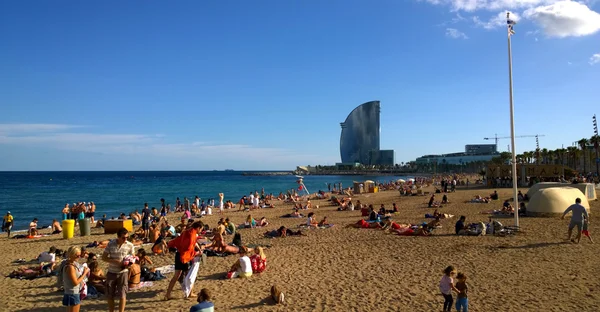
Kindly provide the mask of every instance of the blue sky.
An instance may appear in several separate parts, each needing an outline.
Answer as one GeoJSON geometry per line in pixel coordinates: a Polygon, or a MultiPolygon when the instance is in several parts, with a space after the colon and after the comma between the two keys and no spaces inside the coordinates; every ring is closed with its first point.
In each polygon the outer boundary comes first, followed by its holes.
{"type": "MultiPolygon", "coordinates": [[[[168,170],[239,169],[293,169],[297,165],[339,163],[340,124],[357,105],[372,100],[381,100],[381,148],[396,150],[397,163],[413,160],[420,155],[462,151],[465,144],[488,143],[482,137],[510,135],[508,100],[506,9],[514,13],[518,22],[513,40],[514,93],[517,135],[545,134],[540,140],[541,147],[553,149],[592,135],[591,117],[600,108],[600,2],[520,0],[341,1],[180,1],[173,3],[154,1],[3,1],[0,6],[0,170],[168,170]]],[[[535,149],[534,138],[517,139],[517,152],[535,149]]],[[[500,150],[505,150],[509,140],[499,141],[500,150]]]]}

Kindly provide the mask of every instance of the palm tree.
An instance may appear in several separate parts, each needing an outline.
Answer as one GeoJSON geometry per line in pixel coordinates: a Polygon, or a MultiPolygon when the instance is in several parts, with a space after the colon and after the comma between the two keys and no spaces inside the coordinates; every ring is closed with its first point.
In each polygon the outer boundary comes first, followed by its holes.
{"type": "Polygon", "coordinates": [[[556,152],[555,150],[549,150],[547,151],[548,155],[548,159],[547,163],[550,164],[555,164],[556,152]]]}
{"type": "Polygon", "coordinates": [[[583,138],[577,142],[579,146],[583,152],[583,170],[584,174],[587,173],[586,164],[586,155],[587,145],[589,144],[589,140],[585,138],[583,138]]]}
{"type": "Polygon", "coordinates": [[[571,160],[572,168],[575,170],[577,170],[577,151],[578,151],[577,147],[571,146],[570,145],[567,149],[568,153],[569,153],[569,157],[571,160]]]}
{"type": "Polygon", "coordinates": [[[596,163],[596,169],[598,175],[600,173],[598,167],[599,169],[599,154],[600,140],[600,136],[596,134],[590,138],[590,143],[594,144],[596,163]]]}
{"type": "Polygon", "coordinates": [[[542,161],[543,164],[547,164],[548,162],[548,150],[549,149],[545,148],[540,151],[538,150],[541,155],[542,161]]]}

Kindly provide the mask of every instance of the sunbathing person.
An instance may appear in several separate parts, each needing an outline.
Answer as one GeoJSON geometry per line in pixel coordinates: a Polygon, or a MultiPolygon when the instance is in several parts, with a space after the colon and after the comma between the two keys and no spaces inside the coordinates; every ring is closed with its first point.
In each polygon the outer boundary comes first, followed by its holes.
{"type": "Polygon", "coordinates": [[[303,236],[306,235],[299,230],[297,231],[290,230],[292,229],[288,229],[284,226],[281,226],[279,229],[265,232],[263,236],[271,238],[277,237],[296,236],[303,236]]]}
{"type": "Polygon", "coordinates": [[[296,208],[295,207],[295,211],[293,213],[287,214],[281,217],[286,218],[300,218],[304,217],[304,215],[298,212],[300,211],[296,208]]]}
{"type": "Polygon", "coordinates": [[[379,222],[368,222],[363,219],[362,219],[355,223],[349,224],[345,227],[347,228],[351,228],[349,227],[356,228],[382,228],[382,227],[379,222]]]}
{"type": "Polygon", "coordinates": [[[476,195],[473,200],[470,201],[473,203],[488,203],[490,202],[490,198],[486,197],[487,198],[483,198],[479,195],[476,195]]]}
{"type": "Polygon", "coordinates": [[[269,223],[267,221],[266,217],[262,217],[259,222],[258,221],[257,227],[263,227],[268,225],[269,223]]]}
{"type": "Polygon", "coordinates": [[[43,266],[40,265],[36,266],[26,267],[24,266],[20,267],[10,273],[8,277],[12,278],[33,279],[35,278],[48,276],[52,273],[51,265],[47,265],[43,266]]]}

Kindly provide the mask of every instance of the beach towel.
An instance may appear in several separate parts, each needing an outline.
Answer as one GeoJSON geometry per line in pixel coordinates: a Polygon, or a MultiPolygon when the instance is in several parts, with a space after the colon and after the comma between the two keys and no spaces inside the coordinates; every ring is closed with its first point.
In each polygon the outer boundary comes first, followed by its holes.
{"type": "Polygon", "coordinates": [[[193,288],[195,280],[196,280],[198,271],[199,269],[200,261],[200,257],[195,257],[197,258],[194,258],[192,266],[191,266],[181,284],[182,285],[182,289],[185,295],[185,298],[189,297],[193,288]]]}
{"type": "Polygon", "coordinates": [[[163,266],[155,269],[158,271],[162,274],[167,274],[172,273],[176,270],[175,269],[174,265],[165,265],[167,266],[163,266]]]}
{"type": "Polygon", "coordinates": [[[153,282],[151,281],[142,281],[144,282],[140,282],[137,286],[133,287],[129,287],[129,290],[134,290],[145,287],[149,287],[153,286],[153,282]]]}

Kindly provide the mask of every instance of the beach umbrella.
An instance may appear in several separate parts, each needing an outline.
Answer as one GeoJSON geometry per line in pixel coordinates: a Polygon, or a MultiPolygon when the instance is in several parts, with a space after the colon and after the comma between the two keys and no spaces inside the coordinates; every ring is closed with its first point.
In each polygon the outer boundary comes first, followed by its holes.
{"type": "Polygon", "coordinates": [[[405,183],[407,182],[403,179],[398,179],[397,182],[400,183],[405,183]]]}
{"type": "Polygon", "coordinates": [[[367,180],[363,183],[369,183],[374,184],[375,182],[371,180],[367,180]]]}
{"type": "Polygon", "coordinates": [[[409,178],[408,181],[411,182],[415,182],[415,179],[413,178],[409,178]]]}

